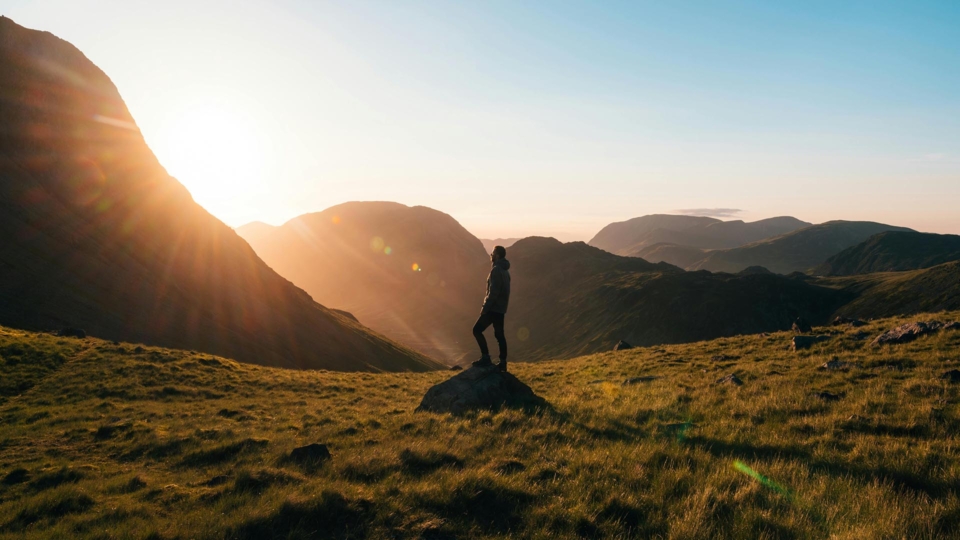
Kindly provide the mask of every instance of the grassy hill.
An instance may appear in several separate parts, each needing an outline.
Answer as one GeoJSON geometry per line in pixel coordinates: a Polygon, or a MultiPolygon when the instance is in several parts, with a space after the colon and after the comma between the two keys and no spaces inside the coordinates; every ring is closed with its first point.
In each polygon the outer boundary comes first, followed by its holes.
{"type": "Polygon", "coordinates": [[[815,275],[837,276],[913,270],[927,268],[953,261],[960,260],[960,236],[898,231],[890,231],[875,235],[862,243],[847,249],[831,257],[810,272],[815,275]]]}
{"type": "Polygon", "coordinates": [[[911,231],[909,229],[871,222],[831,221],[825,223],[804,228],[776,237],[756,242],[737,248],[711,251],[699,262],[686,268],[693,270],[703,270],[735,273],[751,266],[762,266],[773,272],[784,274],[807,271],[822,263],[830,257],[875,235],[887,231],[911,231]]]}
{"type": "Polygon", "coordinates": [[[150,151],[112,81],[76,48],[48,33],[26,29],[0,16],[0,126],[0,313],[0,324],[36,329],[79,327],[96,336],[206,351],[255,363],[290,367],[371,370],[432,369],[438,364],[321,305],[268,267],[236,233],[196,204],[186,189],[168,174],[150,151]]]}
{"type": "Polygon", "coordinates": [[[695,248],[706,249],[732,248],[760,240],[781,235],[811,225],[792,217],[776,217],[747,223],[740,220],[726,221],[706,217],[673,215],[649,215],[607,225],[588,244],[616,254],[634,256],[642,250],[655,244],[666,243],[695,248]]]}
{"type": "Polygon", "coordinates": [[[300,216],[278,227],[251,224],[237,230],[271,268],[308,292],[320,304],[349,311],[362,323],[387,336],[432,357],[450,362],[458,360],[475,346],[470,330],[482,304],[490,260],[480,241],[447,214],[422,206],[411,207],[393,202],[349,202],[319,212],[300,216]]]}
{"type": "MultiPolygon", "coordinates": [[[[611,537],[720,538],[950,538],[960,526],[960,390],[939,376],[959,366],[960,332],[941,333],[896,347],[872,348],[869,338],[904,320],[877,320],[862,328],[819,328],[832,339],[799,354],[786,349],[790,334],[776,333],[613,352],[564,361],[517,365],[514,371],[553,407],[536,415],[511,409],[457,417],[412,412],[428,387],[450,376],[446,372],[374,374],[284,370],[243,364],[204,354],[88,339],[75,340],[0,328],[0,538],[378,538],[611,537]],[[333,457],[318,468],[305,468],[288,460],[292,448],[312,443],[327,444],[333,457]],[[742,387],[716,381],[732,373],[742,380],[742,387]],[[832,371],[817,368],[833,359],[848,364],[832,371]]],[[[936,315],[941,320],[958,320],[956,312],[936,315]]]]}

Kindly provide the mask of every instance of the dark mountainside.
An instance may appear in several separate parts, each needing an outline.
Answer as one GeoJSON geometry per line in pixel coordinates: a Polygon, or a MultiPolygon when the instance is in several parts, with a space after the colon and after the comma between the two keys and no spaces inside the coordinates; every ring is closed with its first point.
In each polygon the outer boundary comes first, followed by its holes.
{"type": "Polygon", "coordinates": [[[640,251],[652,245],[664,243],[703,249],[719,249],[736,247],[767,238],[781,235],[811,225],[792,217],[776,217],[749,223],[738,220],[725,222],[714,218],[677,215],[648,215],[617,223],[606,225],[588,244],[616,254],[638,257],[640,251]]]}
{"type": "Polygon", "coordinates": [[[784,274],[795,272],[805,272],[824,262],[830,257],[875,235],[887,231],[912,231],[909,229],[871,222],[845,221],[831,221],[802,229],[786,234],[733,249],[710,251],[702,261],[688,267],[689,270],[708,270],[714,272],[724,272],[735,273],[751,266],[762,266],[775,273],[784,274]]]}
{"type": "Polygon", "coordinates": [[[435,362],[369,331],[359,324],[312,301],[310,297],[268,268],[236,233],[197,205],[185,188],[167,174],[147,146],[111,80],[73,46],[48,33],[25,29],[5,17],[0,20],[0,207],[0,324],[35,329],[78,327],[98,337],[205,351],[263,365],[344,370],[423,370],[438,367],[435,362]]]}
{"type": "Polygon", "coordinates": [[[491,252],[495,246],[499,245],[505,248],[511,247],[515,243],[521,239],[519,238],[498,238],[496,239],[480,239],[487,253],[491,252]]]}
{"type": "Polygon", "coordinates": [[[248,226],[238,229],[267,264],[311,294],[320,303],[349,311],[363,323],[395,340],[442,360],[458,361],[476,346],[470,330],[480,310],[490,261],[480,241],[447,214],[422,206],[411,207],[391,202],[352,202],[332,207],[322,212],[300,216],[262,236],[248,235],[248,226]]]}
{"type": "Polygon", "coordinates": [[[960,236],[912,232],[890,231],[873,236],[864,242],[840,252],[812,270],[812,275],[831,276],[841,276],[882,272],[907,271],[928,268],[960,259],[960,236]]]}
{"type": "Polygon", "coordinates": [[[798,315],[816,323],[826,323],[835,310],[851,297],[848,293],[781,276],[760,273],[742,276],[704,272],[686,272],[666,264],[652,264],[641,259],[617,256],[579,242],[563,244],[554,239],[533,237],[518,241],[508,253],[512,263],[513,295],[506,328],[512,358],[520,361],[570,357],[611,349],[620,339],[638,346],[695,341],[719,337],[788,329],[798,315]]]}

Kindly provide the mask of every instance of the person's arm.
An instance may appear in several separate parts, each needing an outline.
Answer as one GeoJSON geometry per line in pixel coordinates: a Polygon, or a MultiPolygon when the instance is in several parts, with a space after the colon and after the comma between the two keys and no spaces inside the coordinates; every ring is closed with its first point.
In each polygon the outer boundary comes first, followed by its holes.
{"type": "Polygon", "coordinates": [[[494,268],[491,272],[490,277],[490,289],[487,296],[487,300],[484,306],[485,308],[494,303],[501,293],[503,285],[503,280],[501,272],[498,268],[494,268]]]}

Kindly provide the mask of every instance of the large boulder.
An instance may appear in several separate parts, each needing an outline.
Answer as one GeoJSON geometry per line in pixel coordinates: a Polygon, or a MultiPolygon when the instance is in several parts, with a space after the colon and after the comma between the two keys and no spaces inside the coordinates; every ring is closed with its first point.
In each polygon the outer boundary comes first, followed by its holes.
{"type": "Polygon", "coordinates": [[[941,322],[937,321],[932,321],[928,322],[915,322],[902,325],[887,331],[875,338],[872,345],[896,344],[905,343],[916,339],[921,336],[929,334],[935,333],[942,329],[951,329],[955,323],[945,325],[941,322]]]}
{"type": "Polygon", "coordinates": [[[450,413],[458,415],[474,410],[495,410],[505,406],[530,409],[547,407],[546,401],[534,394],[531,388],[509,373],[502,372],[495,366],[482,367],[474,366],[430,388],[427,392],[416,410],[440,413],[450,413]]]}

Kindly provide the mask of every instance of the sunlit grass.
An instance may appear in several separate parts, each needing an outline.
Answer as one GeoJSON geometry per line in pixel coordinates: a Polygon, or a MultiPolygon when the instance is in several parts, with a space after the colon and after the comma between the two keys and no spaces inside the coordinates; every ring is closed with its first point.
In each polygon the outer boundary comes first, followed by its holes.
{"type": "MultiPolygon", "coordinates": [[[[516,410],[476,413],[461,418],[412,412],[427,389],[452,374],[377,374],[287,371],[242,364],[204,354],[106,342],[0,330],[0,536],[12,538],[92,537],[97,538],[509,537],[818,538],[948,538],[960,527],[960,466],[957,386],[939,378],[944,371],[960,367],[960,332],[937,334],[900,347],[875,349],[857,333],[876,334],[899,321],[886,319],[862,328],[817,329],[834,339],[799,353],[788,351],[788,333],[630,350],[555,362],[514,365],[510,368],[553,406],[535,415],[516,410]],[[334,457],[317,468],[304,468],[286,459],[293,448],[311,443],[326,443],[334,457]],[[847,370],[821,370],[817,367],[834,358],[852,364],[847,370]],[[745,383],[740,386],[715,382],[733,372],[745,383]],[[833,402],[816,397],[823,390],[843,397],[833,402]]],[[[942,320],[960,320],[955,313],[937,315],[942,320]]]]}

